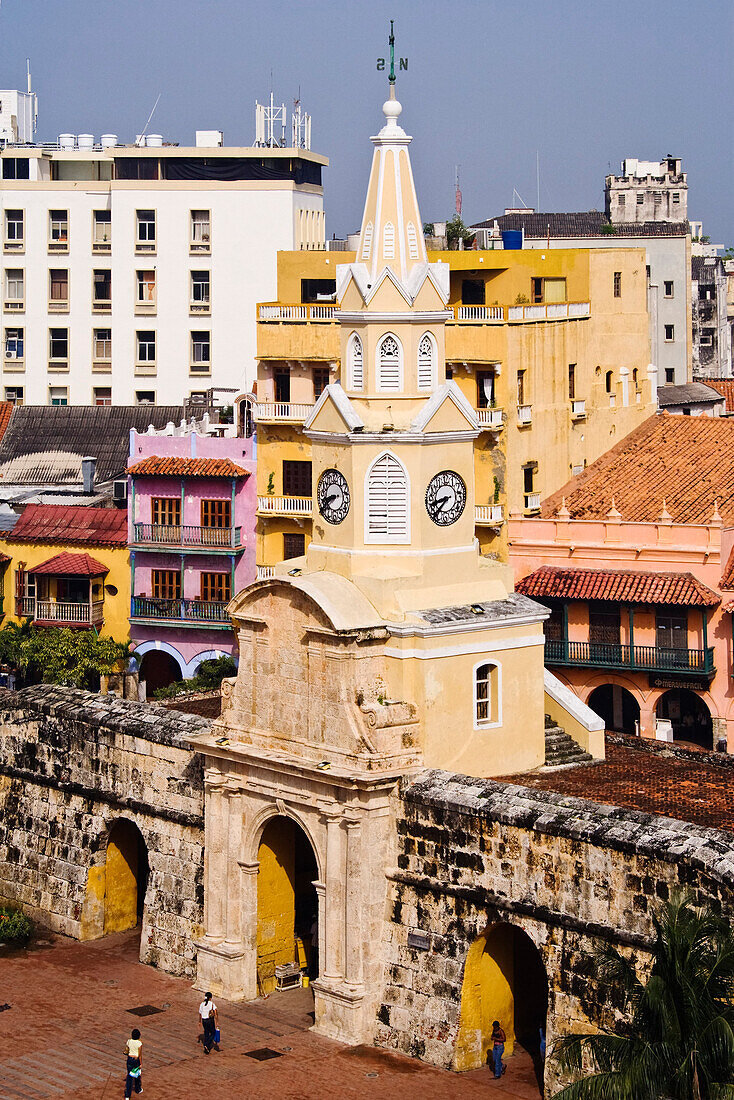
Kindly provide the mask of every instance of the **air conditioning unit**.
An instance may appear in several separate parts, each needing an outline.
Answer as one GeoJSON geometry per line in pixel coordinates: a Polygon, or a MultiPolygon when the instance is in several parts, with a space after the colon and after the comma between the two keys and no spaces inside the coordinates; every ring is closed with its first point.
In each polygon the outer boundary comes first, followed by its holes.
{"type": "Polygon", "coordinates": [[[127,502],[128,486],[127,479],[118,479],[113,482],[113,502],[122,504],[127,502]]]}

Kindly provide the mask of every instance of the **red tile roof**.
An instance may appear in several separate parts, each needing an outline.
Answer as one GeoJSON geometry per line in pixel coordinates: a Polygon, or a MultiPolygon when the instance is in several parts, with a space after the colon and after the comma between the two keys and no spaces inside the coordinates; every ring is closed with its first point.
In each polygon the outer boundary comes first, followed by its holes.
{"type": "Polygon", "coordinates": [[[572,600],[600,600],[641,604],[663,604],[683,606],[717,606],[721,598],[689,573],[648,573],[622,570],[618,571],[606,570],[564,568],[545,566],[519,581],[515,587],[518,592],[531,597],[551,597],[572,600]]]}
{"type": "Polygon", "coordinates": [[[13,403],[7,402],[0,402],[0,439],[1,441],[9,425],[12,414],[15,407],[13,403]]]}
{"type": "Polygon", "coordinates": [[[729,413],[734,412],[734,380],[728,379],[700,379],[704,384],[715,390],[725,398],[726,402],[726,411],[729,413]]]}
{"type": "Polygon", "coordinates": [[[49,559],[40,565],[28,569],[28,573],[39,574],[97,576],[108,573],[110,569],[87,553],[78,554],[63,552],[49,559]]]}
{"type": "Polygon", "coordinates": [[[5,537],[9,543],[40,542],[108,546],[127,546],[127,510],[121,509],[65,505],[27,505],[11,532],[5,537]]]}
{"type": "Polygon", "coordinates": [[[729,558],[724,569],[719,585],[723,589],[734,589],[734,548],[730,554],[729,558]]]}
{"type": "Polygon", "coordinates": [[[563,487],[542,502],[541,516],[552,519],[563,503],[573,519],[603,519],[614,505],[624,521],[657,522],[665,506],[675,524],[706,524],[712,519],[715,503],[725,524],[734,523],[734,418],[700,416],[696,417],[663,413],[653,415],[563,487]]]}
{"type": "Polygon", "coordinates": [[[249,472],[228,458],[194,458],[150,456],[128,467],[128,473],[138,476],[179,477],[200,477],[245,478],[249,477],[249,472]]]}

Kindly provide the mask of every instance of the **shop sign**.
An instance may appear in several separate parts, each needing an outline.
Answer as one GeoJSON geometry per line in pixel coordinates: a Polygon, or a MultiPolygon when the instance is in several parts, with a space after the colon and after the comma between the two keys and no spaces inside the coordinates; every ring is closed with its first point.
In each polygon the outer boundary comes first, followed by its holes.
{"type": "Polygon", "coordinates": [[[677,677],[670,677],[658,674],[649,674],[649,681],[650,687],[657,688],[664,690],[675,689],[689,689],[695,691],[708,691],[710,684],[708,680],[677,677]]]}

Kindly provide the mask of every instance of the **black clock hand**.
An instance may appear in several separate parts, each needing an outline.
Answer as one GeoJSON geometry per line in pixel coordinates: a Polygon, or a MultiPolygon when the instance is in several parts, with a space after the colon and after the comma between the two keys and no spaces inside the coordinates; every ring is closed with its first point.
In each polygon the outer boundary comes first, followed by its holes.
{"type": "Polygon", "coordinates": [[[437,494],[436,501],[439,507],[439,511],[444,511],[450,504],[452,496],[452,492],[450,490],[447,495],[440,497],[437,494]]]}
{"type": "Polygon", "coordinates": [[[340,497],[341,493],[337,490],[336,492],[329,495],[326,499],[326,503],[330,505],[340,497]]]}

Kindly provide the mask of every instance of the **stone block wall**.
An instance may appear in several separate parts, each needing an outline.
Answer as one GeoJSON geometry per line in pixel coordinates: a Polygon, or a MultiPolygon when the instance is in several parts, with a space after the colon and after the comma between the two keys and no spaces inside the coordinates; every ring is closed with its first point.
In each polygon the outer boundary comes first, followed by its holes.
{"type": "MultiPolygon", "coordinates": [[[[506,921],[525,931],[539,951],[549,982],[547,1032],[549,1047],[558,1034],[614,1024],[617,1006],[610,1002],[609,989],[599,989],[592,954],[606,941],[635,951],[644,966],[652,934],[651,913],[680,886],[734,916],[734,836],[682,822],[522,787],[434,771],[404,785],[397,806],[398,848],[397,866],[389,872],[385,992],[376,1027],[376,1042],[444,1067],[469,1068],[472,1059],[457,1055],[463,978],[468,949],[489,925],[506,921]]],[[[552,1095],[553,1071],[550,1059],[546,1070],[548,1095],[552,1095]]]]}
{"type": "Polygon", "coordinates": [[[183,744],[183,737],[209,727],[209,720],[202,717],[62,687],[43,685],[16,692],[0,691],[0,899],[18,903],[43,925],[78,938],[95,938],[103,933],[103,903],[94,887],[104,867],[109,829],[122,817],[136,824],[147,847],[149,870],[141,940],[141,960],[175,974],[195,975],[195,941],[203,926],[203,783],[200,759],[183,744]]]}

